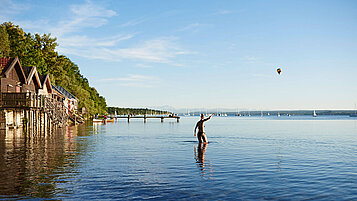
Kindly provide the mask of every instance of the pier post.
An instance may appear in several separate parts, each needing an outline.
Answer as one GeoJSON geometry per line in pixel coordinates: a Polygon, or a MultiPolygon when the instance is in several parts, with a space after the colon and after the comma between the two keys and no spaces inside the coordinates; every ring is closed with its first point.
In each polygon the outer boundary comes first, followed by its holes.
{"type": "Polygon", "coordinates": [[[41,136],[43,134],[42,129],[42,111],[39,111],[39,132],[41,136]]]}
{"type": "Polygon", "coordinates": [[[130,121],[130,113],[128,116],[128,124],[130,121]]]}
{"type": "Polygon", "coordinates": [[[180,118],[175,118],[177,119],[177,123],[181,122],[180,121],[180,118]]]}
{"type": "Polygon", "coordinates": [[[144,115],[144,123],[148,122],[147,121],[147,117],[145,113],[144,115]]]}
{"type": "Polygon", "coordinates": [[[34,108],[32,116],[32,131],[35,135],[36,129],[35,131],[36,125],[36,111],[34,108]]]}
{"type": "Polygon", "coordinates": [[[161,122],[163,123],[164,122],[164,118],[162,116],[161,118],[161,122]]]}

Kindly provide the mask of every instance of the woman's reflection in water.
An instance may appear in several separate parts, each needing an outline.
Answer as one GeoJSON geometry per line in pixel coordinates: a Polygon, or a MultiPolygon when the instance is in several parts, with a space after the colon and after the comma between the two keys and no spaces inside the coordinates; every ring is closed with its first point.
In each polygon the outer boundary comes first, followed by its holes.
{"type": "Polygon", "coordinates": [[[196,145],[194,145],[194,151],[196,162],[201,171],[201,176],[204,177],[206,176],[208,170],[208,178],[211,178],[213,172],[211,164],[209,160],[205,160],[205,154],[207,147],[207,143],[199,143],[196,151],[196,145]]]}

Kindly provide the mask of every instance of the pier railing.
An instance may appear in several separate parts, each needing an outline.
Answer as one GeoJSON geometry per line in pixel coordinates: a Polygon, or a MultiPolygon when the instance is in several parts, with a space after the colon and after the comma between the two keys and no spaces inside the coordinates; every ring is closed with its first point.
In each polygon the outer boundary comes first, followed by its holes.
{"type": "Polygon", "coordinates": [[[44,96],[31,93],[1,93],[1,107],[6,108],[11,108],[26,107],[37,108],[44,107],[44,96]]]}

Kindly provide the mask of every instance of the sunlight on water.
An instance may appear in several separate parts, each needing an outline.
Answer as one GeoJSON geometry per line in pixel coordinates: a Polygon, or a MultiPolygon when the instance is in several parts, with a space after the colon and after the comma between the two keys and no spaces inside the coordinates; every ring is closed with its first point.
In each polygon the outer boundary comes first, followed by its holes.
{"type": "Polygon", "coordinates": [[[49,134],[43,135],[24,134],[19,131],[10,130],[0,134],[0,199],[11,199],[31,198],[71,200],[105,199],[114,200],[154,199],[175,200],[179,199],[194,200],[202,199],[209,200],[226,200],[239,199],[246,200],[267,199],[296,200],[309,199],[332,200],[357,200],[357,176],[357,121],[346,117],[323,117],[319,118],[305,117],[278,118],[274,117],[255,118],[251,117],[215,117],[206,123],[206,132],[210,143],[206,145],[199,145],[193,135],[193,130],[198,117],[181,118],[181,123],[168,120],[162,123],[158,120],[149,120],[146,124],[141,120],[134,120],[129,123],[124,120],[106,124],[90,124],[72,127],[49,134]]]}

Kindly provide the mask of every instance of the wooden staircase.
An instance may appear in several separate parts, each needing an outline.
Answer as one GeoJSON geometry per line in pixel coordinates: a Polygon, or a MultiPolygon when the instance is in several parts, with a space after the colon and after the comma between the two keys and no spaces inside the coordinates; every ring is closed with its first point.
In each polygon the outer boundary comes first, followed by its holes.
{"type": "Polygon", "coordinates": [[[51,98],[46,97],[45,100],[45,105],[44,110],[48,116],[52,120],[53,124],[57,125],[62,126],[66,125],[68,117],[68,116],[65,111],[65,109],[63,105],[63,103],[58,102],[51,98]]]}

